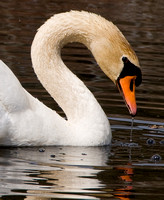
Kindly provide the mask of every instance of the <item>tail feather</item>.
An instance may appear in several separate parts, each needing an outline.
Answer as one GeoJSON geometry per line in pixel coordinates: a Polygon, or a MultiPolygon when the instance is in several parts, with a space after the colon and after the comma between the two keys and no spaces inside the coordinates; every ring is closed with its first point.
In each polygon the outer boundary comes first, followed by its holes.
{"type": "Polygon", "coordinates": [[[29,102],[26,94],[24,90],[19,81],[13,73],[4,62],[0,60],[0,114],[5,108],[6,112],[15,112],[20,111],[28,108],[29,106],[29,102]]]}

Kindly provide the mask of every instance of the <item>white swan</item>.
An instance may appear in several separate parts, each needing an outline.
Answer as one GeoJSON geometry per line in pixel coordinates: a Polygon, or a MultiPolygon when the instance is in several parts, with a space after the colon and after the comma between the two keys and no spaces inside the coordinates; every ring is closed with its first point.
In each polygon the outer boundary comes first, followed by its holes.
{"type": "Polygon", "coordinates": [[[104,112],[90,91],[86,87],[65,65],[61,59],[60,52],[62,47],[69,42],[80,42],[86,45],[91,51],[100,67],[109,78],[118,86],[124,97],[130,112],[132,115],[136,115],[135,90],[135,84],[138,85],[141,83],[141,73],[138,60],[134,52],[127,41],[117,27],[112,23],[97,15],[86,12],[73,11],[64,13],[57,14],[50,18],[45,24],[41,26],[34,39],[31,50],[32,63],[39,80],[54,99],[61,107],[69,120],[64,119],[55,112],[30,95],[21,85],[17,79],[7,66],[0,60],[0,145],[64,145],[91,146],[106,145],[110,144],[111,138],[111,132],[108,120],[104,112]]]}

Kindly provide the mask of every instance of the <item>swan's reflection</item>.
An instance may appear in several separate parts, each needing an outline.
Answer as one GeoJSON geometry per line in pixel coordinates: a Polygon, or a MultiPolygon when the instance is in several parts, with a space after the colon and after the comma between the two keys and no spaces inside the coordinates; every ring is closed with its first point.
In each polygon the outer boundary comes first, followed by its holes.
{"type": "MultiPolygon", "coordinates": [[[[18,173],[18,180],[20,178],[19,173],[26,173],[27,179],[24,175],[22,181],[28,180],[23,187],[19,186],[24,189],[24,191],[27,195],[25,199],[46,199],[55,197],[58,198],[62,197],[80,199],[78,198],[88,199],[92,196],[96,196],[96,193],[102,193],[101,188],[105,186],[97,179],[97,174],[104,169],[102,168],[107,166],[108,157],[110,152],[110,147],[47,147],[42,151],[40,153],[39,148],[18,148],[10,151],[12,158],[12,165],[8,165],[5,170],[12,171],[19,166],[19,170],[13,174],[18,173]],[[31,180],[29,180],[30,176],[31,180]]],[[[10,185],[11,191],[14,191],[15,186],[10,185]]],[[[15,190],[15,192],[20,192],[20,190],[15,190]]]]}
{"type": "Polygon", "coordinates": [[[110,148],[109,146],[103,147],[62,147],[58,146],[60,147],[46,147],[42,148],[36,147],[19,148],[16,150],[17,158],[24,159],[40,163],[46,163],[50,166],[55,164],[56,165],[64,165],[69,166],[67,165],[80,166],[84,166],[82,165],[89,166],[106,166],[106,163],[108,159],[108,157],[110,153],[110,148]]]}

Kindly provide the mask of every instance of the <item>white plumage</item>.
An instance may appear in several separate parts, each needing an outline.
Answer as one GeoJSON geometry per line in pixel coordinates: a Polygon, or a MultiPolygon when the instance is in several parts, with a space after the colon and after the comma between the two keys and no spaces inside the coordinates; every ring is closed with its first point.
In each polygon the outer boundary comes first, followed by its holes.
{"type": "Polygon", "coordinates": [[[54,99],[61,107],[69,120],[64,119],[55,112],[33,97],[23,88],[18,80],[8,67],[0,60],[0,145],[63,145],[86,146],[93,146],[106,145],[110,144],[111,138],[111,132],[108,120],[104,112],[92,94],[87,88],[82,81],[77,78],[65,65],[61,59],[60,54],[61,49],[67,42],[80,42],[84,44],[90,49],[99,65],[106,74],[115,82],[119,75],[123,67],[121,59],[123,55],[127,55],[132,62],[138,64],[138,59],[128,43],[120,31],[112,23],[97,15],[85,12],[72,11],[55,15],[51,18],[40,28],[35,37],[32,45],[31,54],[33,66],[39,80],[54,99]]]}

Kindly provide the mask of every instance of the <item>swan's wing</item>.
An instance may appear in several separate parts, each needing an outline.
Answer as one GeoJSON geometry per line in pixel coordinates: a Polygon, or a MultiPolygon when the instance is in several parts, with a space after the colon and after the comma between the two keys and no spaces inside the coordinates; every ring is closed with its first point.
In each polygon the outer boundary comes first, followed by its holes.
{"type": "Polygon", "coordinates": [[[28,108],[29,107],[29,103],[28,98],[25,91],[16,77],[13,73],[8,67],[7,64],[6,66],[2,60],[0,60],[0,113],[1,117],[3,115],[5,110],[10,113],[13,112],[21,111],[28,108]]]}

